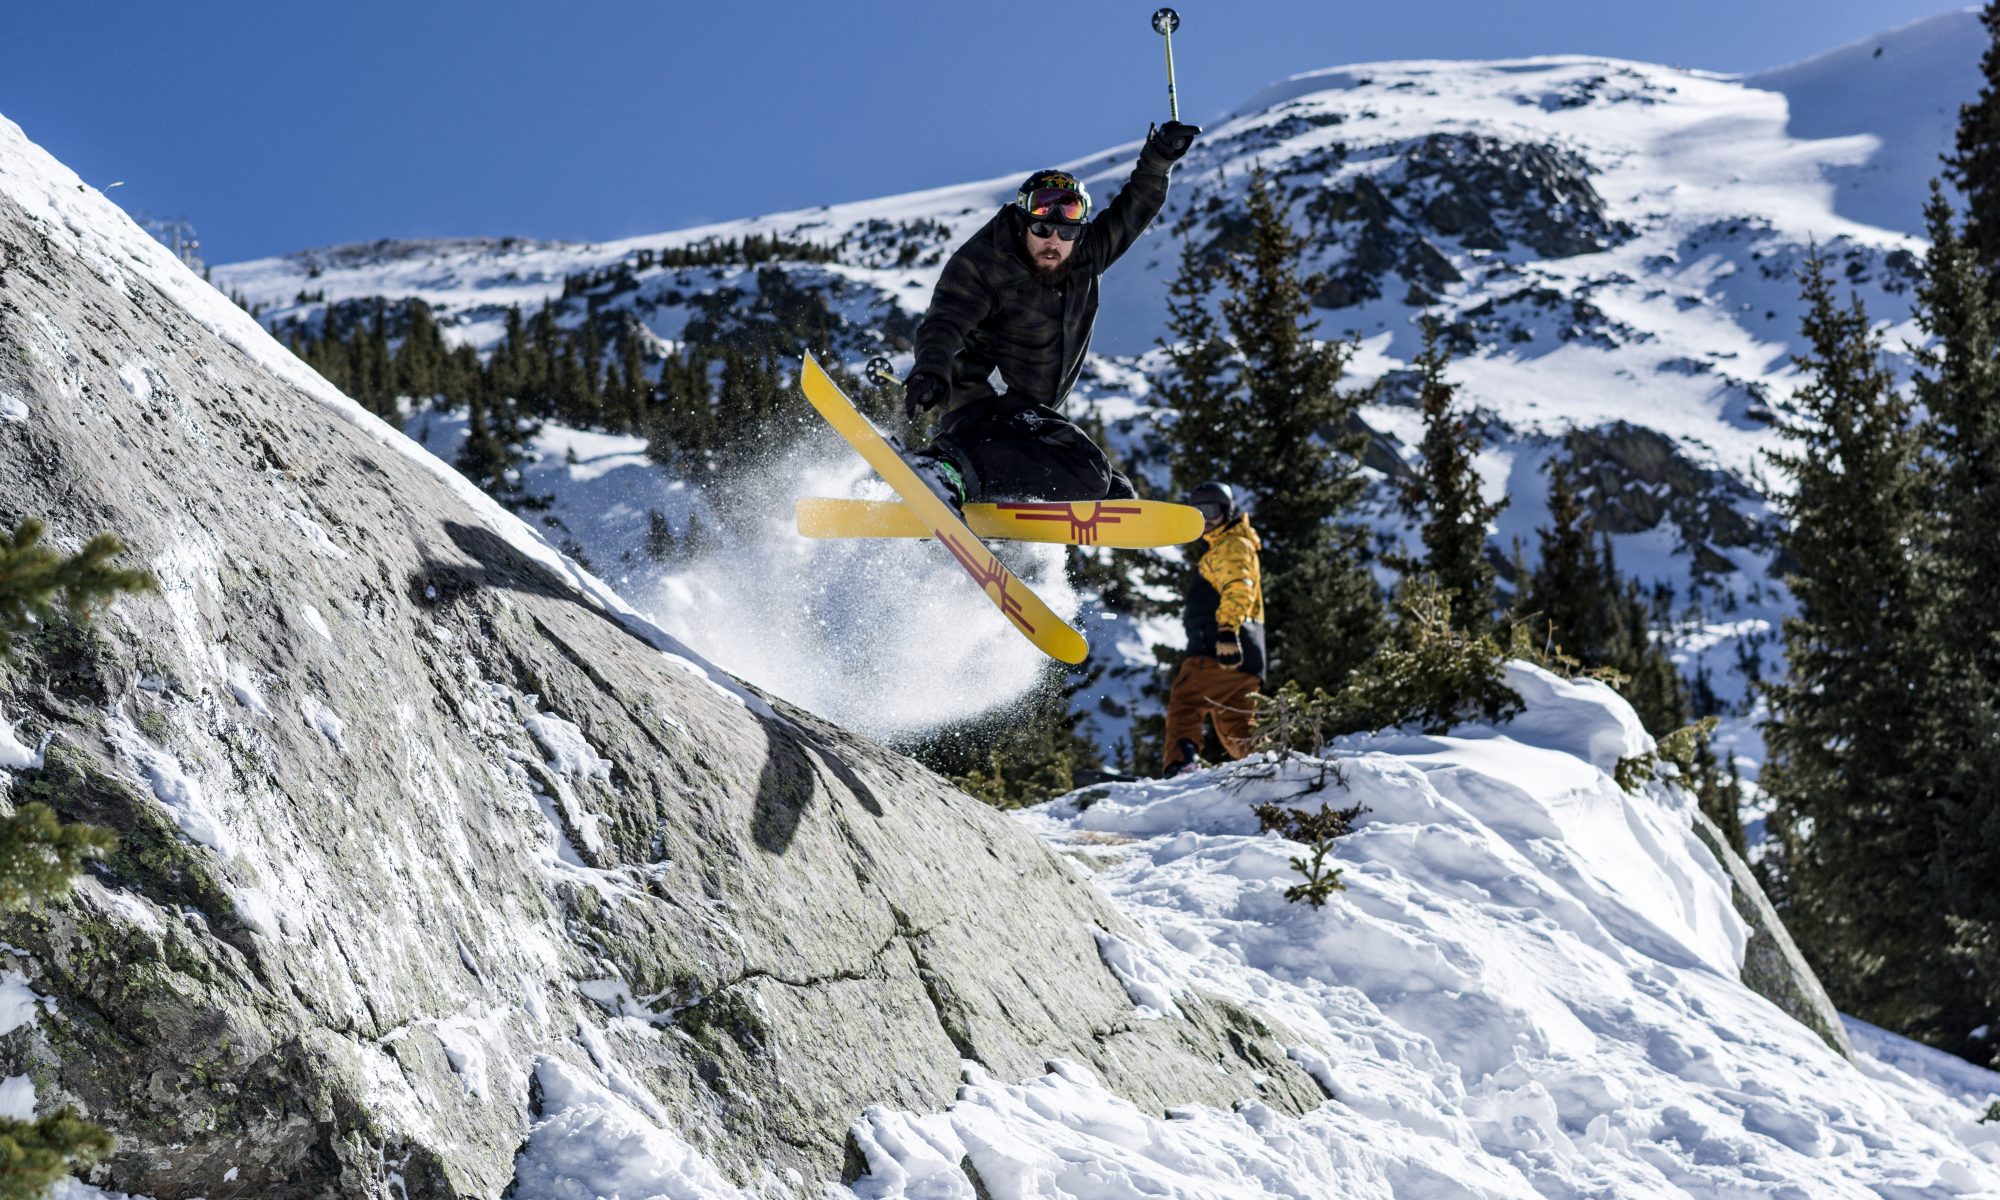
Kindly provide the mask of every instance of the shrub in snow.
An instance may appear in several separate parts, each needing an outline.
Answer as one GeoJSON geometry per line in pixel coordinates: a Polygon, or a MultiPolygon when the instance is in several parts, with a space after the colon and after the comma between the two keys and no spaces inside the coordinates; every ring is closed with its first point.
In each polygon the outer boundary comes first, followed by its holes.
{"type": "Polygon", "coordinates": [[[60,823],[49,805],[31,801],[0,820],[0,910],[15,910],[31,903],[47,902],[66,894],[70,881],[90,858],[98,857],[110,850],[113,840],[108,832],[92,825],[60,823]]]}
{"type": "Polygon", "coordinates": [[[1675,765],[1683,778],[1693,774],[1701,745],[1718,724],[1718,717],[1708,716],[1693,724],[1682,727],[1658,739],[1654,751],[1619,758],[1614,770],[1614,778],[1621,789],[1629,792],[1636,791],[1646,783],[1657,777],[1659,764],[1664,763],[1675,765]]]}
{"type": "Polygon", "coordinates": [[[1353,822],[1368,809],[1362,803],[1337,811],[1322,801],[1317,812],[1308,812],[1269,802],[1252,806],[1263,832],[1274,832],[1306,846],[1310,856],[1292,856],[1289,863],[1304,879],[1303,883],[1288,887],[1284,894],[1290,902],[1306,901],[1316,908],[1323,907],[1331,892],[1346,889],[1340,881],[1341,868],[1328,866],[1326,861],[1336,840],[1351,830],[1353,822]]]}
{"type": "Polygon", "coordinates": [[[1521,699],[1501,681],[1508,654],[1490,631],[1470,632],[1453,624],[1452,594],[1430,579],[1408,581],[1398,601],[1400,618],[1391,637],[1363,668],[1354,674],[1334,700],[1331,716],[1336,732],[1362,731],[1413,725],[1434,733],[1473,719],[1495,723],[1520,710],[1521,699]]]}
{"type": "MultiPolygon", "coordinates": [[[[98,533],[74,556],[64,556],[39,544],[44,526],[34,519],[23,520],[11,537],[0,537],[0,660],[12,656],[13,636],[55,615],[59,604],[77,617],[87,619],[91,606],[126,592],[153,590],[158,586],[149,573],[109,565],[125,548],[111,533],[98,533]]],[[[92,825],[61,823],[47,804],[30,801],[0,820],[0,911],[60,898],[89,858],[102,856],[112,846],[111,834],[92,825]]],[[[36,1198],[75,1169],[95,1162],[111,1151],[111,1136],[66,1107],[35,1120],[0,1117],[0,1200],[36,1198]]]]}
{"type": "Polygon", "coordinates": [[[115,535],[101,533],[91,539],[78,554],[66,557],[41,545],[42,523],[31,518],[22,521],[11,537],[0,538],[0,658],[11,656],[12,636],[54,615],[58,600],[78,617],[87,617],[92,604],[107,602],[121,593],[156,589],[157,585],[146,571],[115,568],[108,564],[125,550],[115,535]]]}
{"type": "Polygon", "coordinates": [[[1280,761],[1294,754],[1316,754],[1324,746],[1332,726],[1335,700],[1322,689],[1315,687],[1309,696],[1295,680],[1288,680],[1273,694],[1254,693],[1251,698],[1253,706],[1251,745],[1253,752],[1272,753],[1280,761]]]}

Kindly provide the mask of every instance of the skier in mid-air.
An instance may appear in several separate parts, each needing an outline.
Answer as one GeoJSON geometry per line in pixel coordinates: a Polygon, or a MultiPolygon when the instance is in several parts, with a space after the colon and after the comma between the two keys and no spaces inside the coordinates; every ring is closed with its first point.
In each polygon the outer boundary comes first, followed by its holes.
{"type": "Polygon", "coordinates": [[[1060,170],[1037,171],[1023,183],[1014,202],[1003,208],[948,260],[916,337],[915,363],[903,393],[909,419],[928,409],[943,410],[933,443],[911,458],[925,483],[955,507],[970,501],[1107,499],[1135,496],[1131,481],[1112,469],[1102,450],[1060,411],[1081,370],[1099,305],[1099,276],[1131,246],[1164,205],[1170,169],[1190,148],[1200,127],[1173,120],[1150,131],[1126,186],[1094,220],[1090,196],[1079,178],[1060,170]],[[996,370],[1006,390],[997,392],[989,378],[996,370]]]}

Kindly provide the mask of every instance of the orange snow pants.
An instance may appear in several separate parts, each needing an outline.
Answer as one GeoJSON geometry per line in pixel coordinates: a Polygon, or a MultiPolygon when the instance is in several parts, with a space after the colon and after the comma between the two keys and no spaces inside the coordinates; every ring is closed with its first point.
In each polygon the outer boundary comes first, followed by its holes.
{"type": "Polygon", "coordinates": [[[1163,770],[1176,763],[1176,747],[1183,738],[1202,744],[1204,719],[1212,719],[1219,740],[1232,759],[1240,759],[1248,752],[1252,713],[1248,697],[1260,688],[1260,678],[1235,668],[1224,666],[1214,657],[1196,655],[1187,657],[1172,682],[1165,719],[1163,770]]]}

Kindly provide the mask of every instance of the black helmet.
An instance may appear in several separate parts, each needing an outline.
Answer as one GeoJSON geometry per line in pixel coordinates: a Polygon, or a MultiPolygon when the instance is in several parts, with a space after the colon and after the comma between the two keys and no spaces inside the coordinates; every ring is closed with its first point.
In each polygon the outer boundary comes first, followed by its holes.
{"type": "Polygon", "coordinates": [[[1045,169],[1034,173],[1025,180],[1018,191],[1015,204],[1031,220],[1045,220],[1061,224],[1083,224],[1089,220],[1092,202],[1083,182],[1069,172],[1053,169],[1045,169]]]}
{"type": "Polygon", "coordinates": [[[1232,490],[1227,484],[1217,481],[1207,481],[1187,492],[1185,502],[1201,511],[1204,519],[1226,521],[1235,515],[1236,509],[1232,490]]]}

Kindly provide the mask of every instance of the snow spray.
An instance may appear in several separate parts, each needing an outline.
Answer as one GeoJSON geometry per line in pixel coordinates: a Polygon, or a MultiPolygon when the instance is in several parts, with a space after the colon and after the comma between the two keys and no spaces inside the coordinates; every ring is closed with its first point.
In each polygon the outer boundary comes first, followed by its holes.
{"type": "MultiPolygon", "coordinates": [[[[728,495],[709,495],[724,531],[714,549],[671,568],[631,599],[666,631],[732,674],[844,726],[884,741],[904,742],[927,731],[1010,707],[1047,682],[1050,661],[1006,623],[946,551],[928,540],[810,540],[795,532],[792,509],[799,498],[819,496],[894,500],[894,493],[837,437],[816,427],[738,476],[728,495]]],[[[1064,574],[1064,546],[1013,544],[998,549],[1005,561],[1065,620],[1073,619],[1083,601],[1064,574]]]]}

